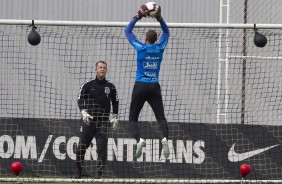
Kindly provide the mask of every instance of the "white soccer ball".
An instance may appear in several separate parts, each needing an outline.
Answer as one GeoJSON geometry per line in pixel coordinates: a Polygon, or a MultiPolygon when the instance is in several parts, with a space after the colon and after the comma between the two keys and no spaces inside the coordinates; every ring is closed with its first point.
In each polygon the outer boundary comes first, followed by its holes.
{"type": "Polygon", "coordinates": [[[149,11],[148,16],[155,18],[155,16],[158,10],[159,6],[158,7],[157,3],[153,2],[148,2],[145,4],[148,10],[149,11]]]}

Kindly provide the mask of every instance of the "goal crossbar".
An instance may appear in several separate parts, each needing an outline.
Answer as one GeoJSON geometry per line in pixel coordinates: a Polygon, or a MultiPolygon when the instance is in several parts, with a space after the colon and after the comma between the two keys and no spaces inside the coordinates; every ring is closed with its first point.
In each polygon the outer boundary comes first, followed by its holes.
{"type": "MultiPolygon", "coordinates": [[[[110,22],[100,21],[102,22],[94,21],[65,21],[43,20],[26,20],[6,19],[0,19],[0,24],[19,25],[31,25],[33,21],[35,25],[56,26],[105,26],[103,27],[111,26],[122,27],[126,26],[129,22],[110,22]]],[[[172,28],[212,28],[233,29],[254,29],[255,26],[256,28],[257,29],[280,29],[282,28],[282,24],[235,24],[203,23],[167,23],[168,26],[172,28]]],[[[136,27],[155,27],[159,26],[159,24],[154,22],[141,22],[136,24],[136,27]]]]}

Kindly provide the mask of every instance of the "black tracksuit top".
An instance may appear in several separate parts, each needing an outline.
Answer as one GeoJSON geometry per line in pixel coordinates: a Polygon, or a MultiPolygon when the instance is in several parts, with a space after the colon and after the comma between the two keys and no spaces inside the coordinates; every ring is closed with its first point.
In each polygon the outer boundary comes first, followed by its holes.
{"type": "Polygon", "coordinates": [[[118,114],[118,108],[119,104],[118,95],[117,91],[114,85],[105,79],[104,80],[100,80],[96,77],[94,80],[88,81],[81,86],[79,93],[77,102],[80,110],[85,109],[87,110],[88,114],[89,114],[95,117],[99,117],[108,118],[111,111],[111,104],[113,108],[112,113],[117,114],[118,114]]]}

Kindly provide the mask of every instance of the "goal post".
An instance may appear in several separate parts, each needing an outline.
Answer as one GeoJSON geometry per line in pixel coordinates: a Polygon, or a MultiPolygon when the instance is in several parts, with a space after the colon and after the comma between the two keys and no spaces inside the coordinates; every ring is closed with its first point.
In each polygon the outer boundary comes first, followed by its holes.
{"type": "MultiPolygon", "coordinates": [[[[170,34],[169,42],[165,51],[160,73],[160,82],[164,103],[165,113],[169,126],[169,137],[168,141],[171,153],[167,161],[161,153],[160,131],[151,107],[146,103],[139,116],[140,130],[147,143],[140,159],[135,158],[136,141],[129,133],[128,121],[130,98],[135,80],[136,60],[136,53],[125,37],[124,29],[128,22],[94,22],[33,20],[42,41],[36,46],[32,46],[26,41],[31,29],[32,20],[0,20],[0,56],[1,60],[0,75],[0,181],[15,181],[16,179],[10,169],[10,164],[16,161],[22,162],[23,169],[19,177],[20,181],[47,182],[77,182],[74,178],[75,168],[75,151],[79,140],[80,114],[76,100],[81,85],[96,76],[93,67],[98,60],[105,60],[108,64],[107,79],[116,85],[120,100],[119,113],[120,126],[117,132],[109,131],[107,162],[103,178],[98,182],[113,183],[237,183],[241,181],[240,164],[249,164],[253,170],[245,179],[249,182],[282,183],[281,130],[282,87],[281,83],[282,53],[282,24],[255,24],[257,30],[267,38],[267,46],[260,48],[254,44],[254,24],[204,24],[168,23],[170,34]],[[244,32],[247,39],[244,44],[244,32]]],[[[86,152],[83,168],[83,182],[95,182],[97,158],[95,137],[86,152]]],[[[137,23],[133,31],[140,40],[144,40],[147,29],[156,29],[157,33],[162,34],[159,23],[137,23]]]]}

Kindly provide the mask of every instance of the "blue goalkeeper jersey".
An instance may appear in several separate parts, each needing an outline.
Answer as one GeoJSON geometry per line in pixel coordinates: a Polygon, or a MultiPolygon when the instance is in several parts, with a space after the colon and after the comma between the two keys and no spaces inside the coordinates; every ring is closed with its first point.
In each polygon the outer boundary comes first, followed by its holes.
{"type": "Polygon", "coordinates": [[[137,21],[137,19],[133,18],[125,29],[125,34],[130,44],[134,47],[137,52],[137,62],[136,81],[139,82],[154,83],[158,83],[159,81],[159,73],[163,56],[164,51],[166,46],[168,42],[169,35],[169,31],[167,26],[165,22],[162,20],[160,22],[163,32],[158,43],[156,44],[145,44],[139,41],[136,36],[132,33],[132,30],[137,21]]]}

